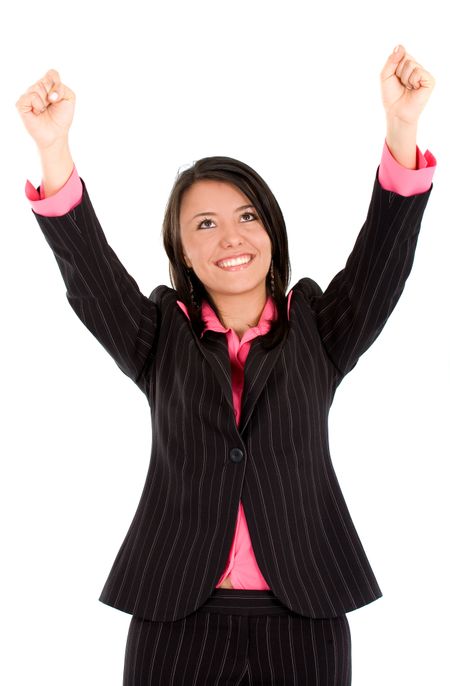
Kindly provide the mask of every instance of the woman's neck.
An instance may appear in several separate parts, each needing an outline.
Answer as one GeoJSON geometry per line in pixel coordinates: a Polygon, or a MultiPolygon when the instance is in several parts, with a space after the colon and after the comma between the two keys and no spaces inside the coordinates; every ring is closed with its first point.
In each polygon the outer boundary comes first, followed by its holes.
{"type": "Polygon", "coordinates": [[[220,320],[225,327],[235,330],[240,339],[247,329],[257,325],[267,301],[267,294],[266,289],[235,295],[211,294],[218,312],[220,320]]]}

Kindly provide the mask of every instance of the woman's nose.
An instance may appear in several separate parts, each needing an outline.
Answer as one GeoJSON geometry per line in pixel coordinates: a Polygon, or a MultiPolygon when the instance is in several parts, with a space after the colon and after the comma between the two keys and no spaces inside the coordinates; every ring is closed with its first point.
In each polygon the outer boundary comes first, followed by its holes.
{"type": "Polygon", "coordinates": [[[224,226],[222,233],[221,240],[230,243],[238,243],[242,242],[242,237],[240,232],[240,228],[235,225],[231,223],[224,226]]]}

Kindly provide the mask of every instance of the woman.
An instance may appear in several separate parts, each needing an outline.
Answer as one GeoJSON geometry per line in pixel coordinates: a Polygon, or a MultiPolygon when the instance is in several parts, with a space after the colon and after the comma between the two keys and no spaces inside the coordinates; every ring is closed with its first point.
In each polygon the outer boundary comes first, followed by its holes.
{"type": "Polygon", "coordinates": [[[382,98],[387,118],[387,136],[367,218],[346,264],[323,293],[313,279],[303,278],[286,294],[290,273],[286,228],[279,205],[264,180],[246,164],[228,157],[204,157],[178,176],[166,207],[163,236],[174,287],[157,286],[149,297],[144,296],[108,244],[70,154],[67,139],[76,97],[52,69],[21,96],[16,105],[27,129],[37,143],[43,166],[43,181],[37,190],[27,181],[27,197],[64,278],[70,305],[119,366],[145,394],[152,410],[152,451],[148,475],[136,513],[100,596],[101,601],[132,614],[125,653],[124,684],[291,684],[348,686],[351,682],[351,637],[346,613],[381,597],[381,592],[352,522],[335,475],[328,450],[327,416],[336,388],[381,331],[400,296],[411,268],[420,224],[430,194],[436,161],[432,153],[421,154],[415,143],[417,120],[434,86],[434,78],[400,46],[389,57],[381,73],[382,98]]]}

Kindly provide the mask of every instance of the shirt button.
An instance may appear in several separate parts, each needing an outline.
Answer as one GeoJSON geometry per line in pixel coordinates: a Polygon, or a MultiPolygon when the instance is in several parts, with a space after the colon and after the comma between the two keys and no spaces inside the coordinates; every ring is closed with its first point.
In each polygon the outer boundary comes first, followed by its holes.
{"type": "Polygon", "coordinates": [[[244,455],[243,451],[239,448],[232,448],[229,453],[230,457],[230,458],[233,462],[237,463],[241,462],[244,456],[244,455]]]}

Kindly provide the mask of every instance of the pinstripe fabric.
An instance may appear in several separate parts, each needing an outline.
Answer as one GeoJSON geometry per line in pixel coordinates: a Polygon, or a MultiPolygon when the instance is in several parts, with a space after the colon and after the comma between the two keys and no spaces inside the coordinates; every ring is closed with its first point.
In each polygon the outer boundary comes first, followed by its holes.
{"type": "Polygon", "coordinates": [[[208,601],[194,613],[173,622],[154,622],[133,615],[130,622],[125,652],[123,686],[217,686],[221,685],[258,686],[276,685],[293,686],[350,686],[352,675],[352,652],[350,628],[346,615],[332,618],[316,619],[300,616],[290,611],[276,599],[271,591],[236,589],[215,589],[208,601]]]}
{"type": "Polygon", "coordinates": [[[244,387],[240,425],[236,426],[232,397],[230,360],[224,333],[207,331],[200,341],[177,304],[178,292],[164,285],[157,286],[147,299],[107,243],[84,184],[81,203],[65,215],[53,218],[34,214],[55,256],[67,288],[67,298],[75,313],[146,396],[151,409],[152,443],[148,473],[135,514],[98,600],[151,621],[175,621],[191,613],[208,600],[225,566],[234,531],[239,499],[243,502],[256,560],[272,592],[292,611],[311,618],[336,617],[378,599],[382,594],[352,521],[334,471],[329,450],[327,417],[337,387],[380,333],[399,298],[412,266],[421,220],[433,186],[423,193],[406,197],[380,187],[377,168],[368,214],[344,268],[336,274],[324,292],[311,278],[301,278],[293,287],[288,334],[271,352],[263,351],[260,337],[253,338],[244,370],[244,387]]]}

